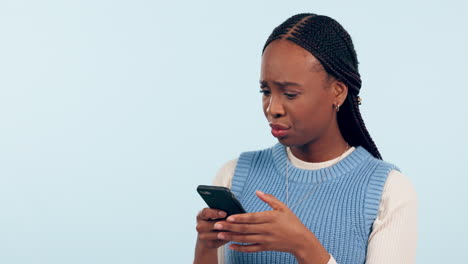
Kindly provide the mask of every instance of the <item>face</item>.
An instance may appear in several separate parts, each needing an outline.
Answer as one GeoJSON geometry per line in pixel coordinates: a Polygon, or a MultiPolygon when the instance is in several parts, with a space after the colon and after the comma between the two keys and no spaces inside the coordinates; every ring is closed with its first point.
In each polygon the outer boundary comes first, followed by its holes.
{"type": "Polygon", "coordinates": [[[265,50],[262,58],[260,83],[262,94],[263,108],[265,116],[272,127],[272,134],[285,146],[299,146],[316,142],[324,135],[330,132],[336,119],[335,103],[339,103],[339,94],[336,90],[337,81],[329,77],[319,62],[312,54],[296,44],[286,40],[275,40],[269,44],[265,50]]]}

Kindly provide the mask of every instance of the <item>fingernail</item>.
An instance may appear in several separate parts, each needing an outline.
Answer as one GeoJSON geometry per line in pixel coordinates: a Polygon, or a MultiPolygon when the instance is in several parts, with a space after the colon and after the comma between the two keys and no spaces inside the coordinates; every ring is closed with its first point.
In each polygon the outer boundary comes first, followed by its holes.
{"type": "Polygon", "coordinates": [[[226,218],[226,213],[222,211],[218,211],[218,214],[219,216],[224,218],[225,216],[226,218]]]}
{"type": "Polygon", "coordinates": [[[258,193],[263,195],[265,193],[259,190],[257,190],[258,193]]]}
{"type": "Polygon", "coordinates": [[[224,239],[225,237],[226,236],[222,233],[219,233],[217,236],[218,239],[224,239]]]}
{"type": "Polygon", "coordinates": [[[226,219],[226,220],[231,222],[235,222],[235,218],[231,216],[226,219]]]}
{"type": "Polygon", "coordinates": [[[223,228],[222,224],[218,223],[217,222],[214,226],[215,229],[221,230],[223,228]]]}

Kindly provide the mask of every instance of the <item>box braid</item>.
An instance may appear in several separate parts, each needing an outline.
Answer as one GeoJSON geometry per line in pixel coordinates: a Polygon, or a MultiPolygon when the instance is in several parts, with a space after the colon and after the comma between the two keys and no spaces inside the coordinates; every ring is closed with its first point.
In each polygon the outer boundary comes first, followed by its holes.
{"type": "Polygon", "coordinates": [[[308,51],[318,59],[327,73],[336,79],[346,84],[348,88],[348,94],[346,99],[337,115],[338,124],[341,132],[345,140],[352,146],[362,146],[376,158],[382,159],[378,149],[371,137],[363,121],[359,108],[360,103],[358,96],[361,86],[361,80],[358,68],[358,62],[356,53],[350,36],[344,28],[336,21],[330,17],[307,13],[302,13],[291,17],[274,29],[264,45],[262,54],[267,46],[273,41],[279,39],[285,39],[295,43],[308,51]]]}

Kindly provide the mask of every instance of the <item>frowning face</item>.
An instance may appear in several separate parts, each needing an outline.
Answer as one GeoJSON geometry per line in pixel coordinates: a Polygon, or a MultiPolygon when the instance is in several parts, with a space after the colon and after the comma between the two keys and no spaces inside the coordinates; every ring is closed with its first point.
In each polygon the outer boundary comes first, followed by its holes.
{"type": "Polygon", "coordinates": [[[285,146],[299,146],[315,142],[332,129],[333,124],[336,120],[336,112],[333,106],[337,101],[336,92],[333,85],[336,80],[328,75],[319,62],[312,54],[296,44],[286,40],[275,40],[268,45],[263,54],[262,60],[260,81],[264,113],[272,129],[272,134],[285,146]]]}

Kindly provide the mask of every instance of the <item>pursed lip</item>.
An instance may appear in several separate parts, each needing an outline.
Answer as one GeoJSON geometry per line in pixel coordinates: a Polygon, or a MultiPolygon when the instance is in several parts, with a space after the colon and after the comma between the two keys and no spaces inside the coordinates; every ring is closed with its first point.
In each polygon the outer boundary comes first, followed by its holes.
{"type": "Polygon", "coordinates": [[[275,130],[285,130],[289,129],[289,127],[283,124],[277,123],[270,123],[270,127],[275,130]]]}
{"type": "Polygon", "coordinates": [[[273,136],[280,139],[283,138],[288,135],[289,131],[288,131],[290,127],[287,126],[283,124],[277,123],[270,123],[270,127],[272,128],[271,132],[273,136]]]}

